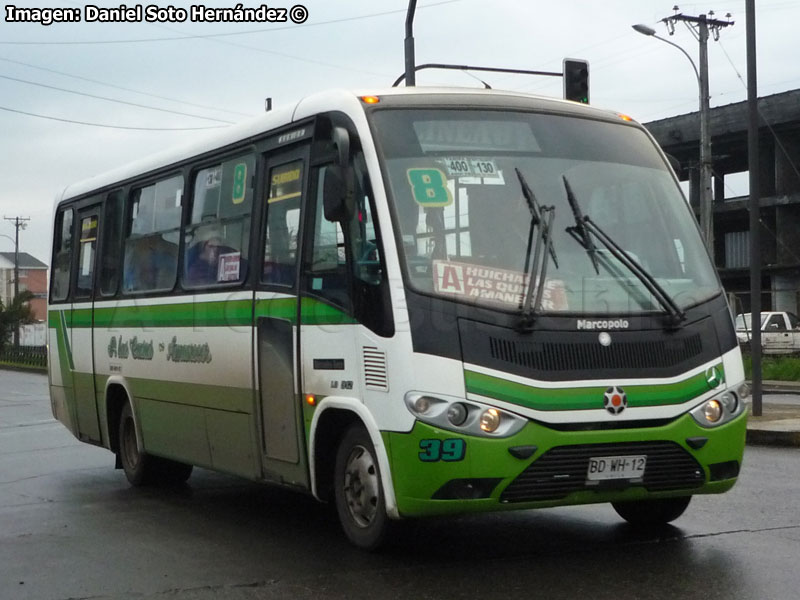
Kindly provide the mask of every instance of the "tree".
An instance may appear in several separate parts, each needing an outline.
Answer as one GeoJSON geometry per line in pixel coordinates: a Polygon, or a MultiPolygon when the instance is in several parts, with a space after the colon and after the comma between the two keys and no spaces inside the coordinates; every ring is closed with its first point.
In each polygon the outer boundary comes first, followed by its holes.
{"type": "Polygon", "coordinates": [[[6,344],[9,342],[14,331],[18,330],[19,326],[33,321],[31,308],[29,302],[35,297],[32,292],[25,290],[18,294],[6,308],[0,300],[0,352],[4,349],[6,344]]]}

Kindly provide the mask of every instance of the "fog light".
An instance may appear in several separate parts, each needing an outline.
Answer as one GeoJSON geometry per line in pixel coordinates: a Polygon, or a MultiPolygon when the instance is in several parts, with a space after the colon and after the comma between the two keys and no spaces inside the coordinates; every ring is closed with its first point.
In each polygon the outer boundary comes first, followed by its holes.
{"type": "Polygon", "coordinates": [[[738,401],[736,395],[731,392],[726,392],[720,396],[720,400],[722,404],[725,408],[731,414],[735,412],[738,406],[738,401]]]}
{"type": "Polygon", "coordinates": [[[466,406],[462,403],[455,403],[451,404],[447,412],[447,417],[450,423],[455,426],[462,426],[467,419],[468,413],[466,406]]]}
{"type": "Polygon", "coordinates": [[[428,412],[430,408],[431,403],[429,398],[425,396],[421,396],[414,401],[414,410],[420,414],[424,414],[428,412]]]}
{"type": "Polygon", "coordinates": [[[500,414],[496,409],[490,408],[483,412],[480,419],[480,429],[488,433],[494,432],[499,427],[500,421],[500,414]]]}
{"type": "Polygon", "coordinates": [[[711,423],[715,423],[721,419],[722,415],[722,406],[720,402],[715,399],[712,399],[707,402],[704,407],[703,412],[705,417],[707,421],[711,423]]]}

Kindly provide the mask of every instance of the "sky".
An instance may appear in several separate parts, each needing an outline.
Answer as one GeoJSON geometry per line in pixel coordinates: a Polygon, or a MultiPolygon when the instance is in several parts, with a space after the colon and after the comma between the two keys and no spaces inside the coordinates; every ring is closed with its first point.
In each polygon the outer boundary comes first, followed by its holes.
{"type": "MultiPolygon", "coordinates": [[[[160,22],[93,22],[40,24],[9,22],[8,4],[4,4],[0,38],[0,217],[29,217],[28,228],[20,232],[20,249],[49,264],[53,202],[64,187],[163,149],[192,142],[219,127],[263,113],[266,97],[272,97],[274,106],[293,103],[307,95],[332,88],[367,90],[386,88],[402,73],[407,0],[301,0],[307,17],[302,23],[160,22]]],[[[676,48],[634,32],[630,26],[642,22],[682,47],[697,61],[698,45],[690,30],[680,25],[670,38],[661,19],[673,14],[673,4],[662,0],[535,0],[419,0],[414,27],[417,63],[436,62],[560,71],[563,57],[587,59],[590,65],[590,97],[592,105],[629,114],[642,123],[698,110],[698,88],[692,65],[676,48]]],[[[800,72],[792,42],[800,12],[799,0],[756,0],[759,96],[800,88],[800,72]]],[[[681,13],[694,16],[713,9],[718,20],[730,13],[735,25],[721,29],[719,41],[709,41],[711,107],[746,100],[745,0],[717,0],[715,4],[679,3],[681,13]]],[[[475,74],[494,88],[561,97],[561,79],[485,73],[475,74]]],[[[463,72],[421,71],[416,85],[483,86],[476,78],[463,72]]],[[[84,18],[86,3],[64,0],[44,2],[13,2],[19,8],[77,8],[84,18]]],[[[13,251],[14,226],[4,219],[0,223],[0,251],[13,251]]],[[[141,6],[188,8],[193,2],[156,1],[141,6]]],[[[234,8],[233,0],[216,0],[205,7],[234,8]]],[[[291,9],[297,0],[279,0],[268,7],[291,9]]],[[[118,8],[121,3],[97,1],[97,6],[118,8]]],[[[262,3],[242,1],[243,6],[258,7],[262,3]]]]}

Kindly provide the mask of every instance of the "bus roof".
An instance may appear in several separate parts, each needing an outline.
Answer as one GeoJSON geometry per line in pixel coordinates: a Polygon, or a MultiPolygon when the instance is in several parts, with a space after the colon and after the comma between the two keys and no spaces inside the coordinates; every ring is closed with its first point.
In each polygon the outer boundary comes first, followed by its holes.
{"type": "Polygon", "coordinates": [[[203,139],[152,154],[123,166],[82,181],[68,185],[57,198],[59,202],[112,186],[133,178],[170,166],[217,149],[243,142],[277,128],[305,119],[322,112],[338,110],[351,115],[364,110],[359,98],[366,96],[374,96],[388,100],[393,105],[419,106],[423,104],[431,106],[458,105],[516,108],[525,108],[529,110],[545,110],[604,119],[618,119],[617,113],[560,99],[511,91],[470,88],[420,87],[395,87],[357,91],[333,90],[317,93],[304,98],[293,104],[287,105],[212,133],[203,139]]]}

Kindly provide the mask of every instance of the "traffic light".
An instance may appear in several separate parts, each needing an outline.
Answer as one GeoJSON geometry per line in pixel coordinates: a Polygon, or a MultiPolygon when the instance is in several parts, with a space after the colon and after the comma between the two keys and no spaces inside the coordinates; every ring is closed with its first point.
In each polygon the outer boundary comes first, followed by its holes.
{"type": "Polygon", "coordinates": [[[564,97],[565,99],[587,104],[589,103],[589,66],[587,61],[574,59],[563,59],[563,66],[564,97]]]}

